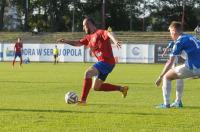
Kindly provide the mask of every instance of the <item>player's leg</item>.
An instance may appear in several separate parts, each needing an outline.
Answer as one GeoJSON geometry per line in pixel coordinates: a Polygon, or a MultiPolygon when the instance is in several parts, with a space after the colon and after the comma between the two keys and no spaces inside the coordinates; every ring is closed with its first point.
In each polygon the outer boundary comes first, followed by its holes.
{"type": "MultiPolygon", "coordinates": [[[[182,102],[181,102],[183,90],[184,85],[183,82],[184,84],[183,79],[176,79],[176,97],[175,101],[171,104],[171,107],[178,106],[180,103],[181,108],[182,106],[182,102]]],[[[178,64],[178,57],[176,57],[176,61],[172,67],[175,68],[175,65],[178,64]]]]}
{"type": "Polygon", "coordinates": [[[107,83],[103,83],[105,82],[101,80],[102,79],[97,78],[94,80],[93,89],[96,91],[120,91],[121,90],[121,86],[111,84],[107,83]]]}
{"type": "Polygon", "coordinates": [[[22,55],[21,54],[19,55],[20,61],[20,66],[22,69],[22,63],[23,59],[22,61],[22,55]]]}
{"type": "Polygon", "coordinates": [[[183,91],[184,83],[183,79],[177,79],[176,82],[176,98],[175,102],[180,102],[182,98],[183,91]]]}
{"type": "Polygon", "coordinates": [[[12,64],[13,68],[15,63],[15,59],[14,57],[12,64]]]}
{"type": "Polygon", "coordinates": [[[179,78],[181,79],[177,79],[176,86],[176,97],[175,101],[171,104],[171,107],[175,107],[178,108],[183,107],[182,101],[182,97],[183,91],[184,83],[183,79],[186,78],[188,78],[194,76],[192,71],[190,71],[185,65],[181,65],[174,68],[174,69],[178,76],[178,78],[179,78]]]}
{"type": "Polygon", "coordinates": [[[128,86],[121,86],[108,83],[103,83],[103,81],[97,78],[94,83],[95,83],[93,86],[94,90],[97,91],[103,91],[107,92],[114,91],[118,91],[122,92],[122,96],[125,98],[127,95],[128,90],[128,86]]]}
{"type": "Polygon", "coordinates": [[[98,74],[98,70],[94,67],[91,67],[87,69],[85,73],[83,84],[82,90],[82,94],[80,100],[81,103],[85,103],[88,95],[89,93],[90,88],[91,90],[92,84],[92,77],[97,75],[98,74]]]}
{"type": "Polygon", "coordinates": [[[124,98],[125,97],[126,97],[128,89],[128,87],[126,86],[123,87],[123,86],[116,85],[108,83],[104,83],[104,82],[106,79],[108,75],[109,74],[102,74],[100,71],[97,77],[94,81],[93,85],[93,89],[96,91],[107,91],[105,92],[114,91],[118,91],[122,92],[124,98]]]}
{"type": "Polygon", "coordinates": [[[54,65],[56,62],[56,56],[54,54],[54,65]]]}
{"type": "Polygon", "coordinates": [[[58,65],[58,55],[56,55],[56,62],[58,65]]]}
{"type": "Polygon", "coordinates": [[[182,101],[182,97],[184,84],[183,79],[177,79],[176,82],[176,98],[174,102],[170,105],[170,107],[174,107],[179,108],[183,107],[182,101]]]}
{"type": "Polygon", "coordinates": [[[17,55],[16,52],[12,63],[12,66],[13,68],[16,60],[17,55]]]}
{"type": "Polygon", "coordinates": [[[170,69],[165,75],[163,78],[163,84],[162,88],[163,96],[164,104],[158,107],[161,108],[169,108],[170,106],[170,99],[171,85],[171,81],[178,78],[178,76],[174,70],[172,69],[170,69]]]}

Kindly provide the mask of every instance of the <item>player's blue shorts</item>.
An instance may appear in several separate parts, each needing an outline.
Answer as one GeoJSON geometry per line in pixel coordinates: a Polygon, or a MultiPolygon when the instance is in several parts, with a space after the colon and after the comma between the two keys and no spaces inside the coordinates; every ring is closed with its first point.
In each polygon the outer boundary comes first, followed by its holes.
{"type": "Polygon", "coordinates": [[[17,57],[21,57],[22,56],[21,53],[15,53],[15,59],[17,57]]]}
{"type": "Polygon", "coordinates": [[[116,65],[111,65],[105,62],[97,62],[92,66],[94,67],[99,71],[99,75],[98,73],[97,78],[102,79],[100,80],[105,81],[109,73],[112,72],[112,71],[115,66],[116,65]]]}

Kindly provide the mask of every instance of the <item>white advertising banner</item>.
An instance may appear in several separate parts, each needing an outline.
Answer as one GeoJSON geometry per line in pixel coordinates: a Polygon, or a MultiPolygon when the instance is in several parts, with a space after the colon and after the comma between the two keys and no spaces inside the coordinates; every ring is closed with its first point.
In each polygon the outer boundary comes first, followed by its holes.
{"type": "MultiPolygon", "coordinates": [[[[23,53],[22,55],[23,59],[29,58],[30,61],[45,61],[49,62],[54,60],[53,57],[53,50],[55,46],[56,45],[58,45],[57,46],[59,50],[59,56],[58,58],[60,62],[96,62],[97,60],[95,57],[90,54],[90,49],[86,48],[85,50],[84,46],[78,47],[71,46],[66,44],[25,44],[23,46],[23,53]]],[[[116,46],[112,45],[113,53],[115,59],[117,63],[154,63],[154,51],[155,45],[141,44],[123,44],[121,48],[118,49],[116,46]]],[[[1,60],[8,61],[12,61],[14,57],[14,44],[0,44],[0,62],[1,60]]],[[[17,61],[19,61],[19,58],[17,58],[17,61]]]]}
{"type": "Polygon", "coordinates": [[[55,46],[55,44],[40,44],[39,47],[39,49],[37,49],[39,52],[39,61],[53,61],[54,60],[53,55],[53,50],[55,46]]]}
{"type": "MultiPolygon", "coordinates": [[[[56,44],[24,44],[23,47],[23,53],[22,55],[23,59],[28,58],[31,60],[29,61],[53,61],[53,50],[56,44]]],[[[58,58],[60,62],[66,62],[64,61],[75,62],[83,62],[84,58],[84,47],[75,47],[68,45],[61,44],[57,44],[57,48],[59,49],[59,56],[58,58]]],[[[14,57],[14,44],[5,44],[4,49],[3,55],[5,61],[12,61],[14,57]]],[[[19,59],[20,58],[17,58],[17,62],[19,59]]]]}
{"type": "Polygon", "coordinates": [[[65,57],[64,58],[64,62],[83,62],[84,60],[84,46],[76,47],[68,45],[63,45],[64,47],[61,52],[61,56],[65,57]]]}
{"type": "Polygon", "coordinates": [[[127,63],[154,63],[154,45],[140,44],[128,44],[127,47],[127,58],[126,56],[127,63]]]}
{"type": "Polygon", "coordinates": [[[40,59],[39,60],[41,53],[42,55],[42,52],[40,48],[40,45],[38,44],[24,44],[23,47],[23,52],[22,57],[23,59],[28,58],[29,58],[30,61],[39,61],[40,59]]]}
{"type": "Polygon", "coordinates": [[[122,48],[119,48],[114,45],[112,45],[113,53],[116,63],[126,63],[126,49],[127,45],[126,44],[122,44],[121,47],[122,48]]]}
{"type": "MultiPolygon", "coordinates": [[[[4,44],[3,49],[3,60],[6,61],[12,61],[14,57],[14,44],[4,44]]],[[[15,60],[17,61],[20,59],[18,58],[15,60]]]]}
{"type": "Polygon", "coordinates": [[[3,44],[0,43],[0,61],[4,60],[3,59],[3,44]]]}

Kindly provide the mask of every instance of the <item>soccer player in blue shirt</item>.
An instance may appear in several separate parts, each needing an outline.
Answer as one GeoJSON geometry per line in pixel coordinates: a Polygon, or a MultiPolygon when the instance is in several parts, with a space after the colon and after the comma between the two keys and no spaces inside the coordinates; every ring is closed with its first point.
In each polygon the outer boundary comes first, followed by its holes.
{"type": "MultiPolygon", "coordinates": [[[[200,76],[200,42],[197,38],[193,36],[188,34],[184,34],[182,28],[182,24],[179,22],[174,21],[170,24],[169,29],[171,37],[174,42],[173,50],[172,51],[169,59],[165,65],[163,69],[163,70],[158,78],[155,83],[158,87],[159,86],[163,80],[163,84],[162,87],[164,103],[156,107],[159,108],[170,108],[170,100],[171,82],[172,80],[179,79],[192,78],[190,77],[200,76]],[[175,60],[176,56],[180,55],[183,52],[185,52],[186,56],[185,60],[185,64],[172,68],[172,66],[175,60]]],[[[177,107],[181,106],[183,102],[179,101],[172,104],[176,103],[177,107]]]]}
{"type": "MultiPolygon", "coordinates": [[[[184,83],[183,79],[176,79],[176,98],[174,102],[174,103],[171,104],[170,107],[174,107],[178,108],[183,107],[182,103],[181,99],[182,100],[183,91],[184,83]]],[[[175,43],[174,41],[171,41],[165,49],[162,55],[163,56],[170,50],[171,52],[173,48],[175,43]]],[[[178,56],[176,56],[175,60],[171,68],[174,68],[178,63],[178,56]]],[[[184,59],[185,59],[185,55],[183,51],[182,54],[180,56],[184,59]]]]}

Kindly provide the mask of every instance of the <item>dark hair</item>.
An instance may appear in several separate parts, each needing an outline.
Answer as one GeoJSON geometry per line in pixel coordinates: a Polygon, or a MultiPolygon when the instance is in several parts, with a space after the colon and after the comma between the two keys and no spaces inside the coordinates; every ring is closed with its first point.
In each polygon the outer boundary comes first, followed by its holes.
{"type": "Polygon", "coordinates": [[[178,33],[182,33],[183,31],[181,22],[176,21],[172,21],[169,27],[170,28],[175,28],[178,33]]]}
{"type": "Polygon", "coordinates": [[[94,20],[90,17],[86,16],[85,19],[90,22],[94,25],[96,26],[96,24],[94,20]]]}

